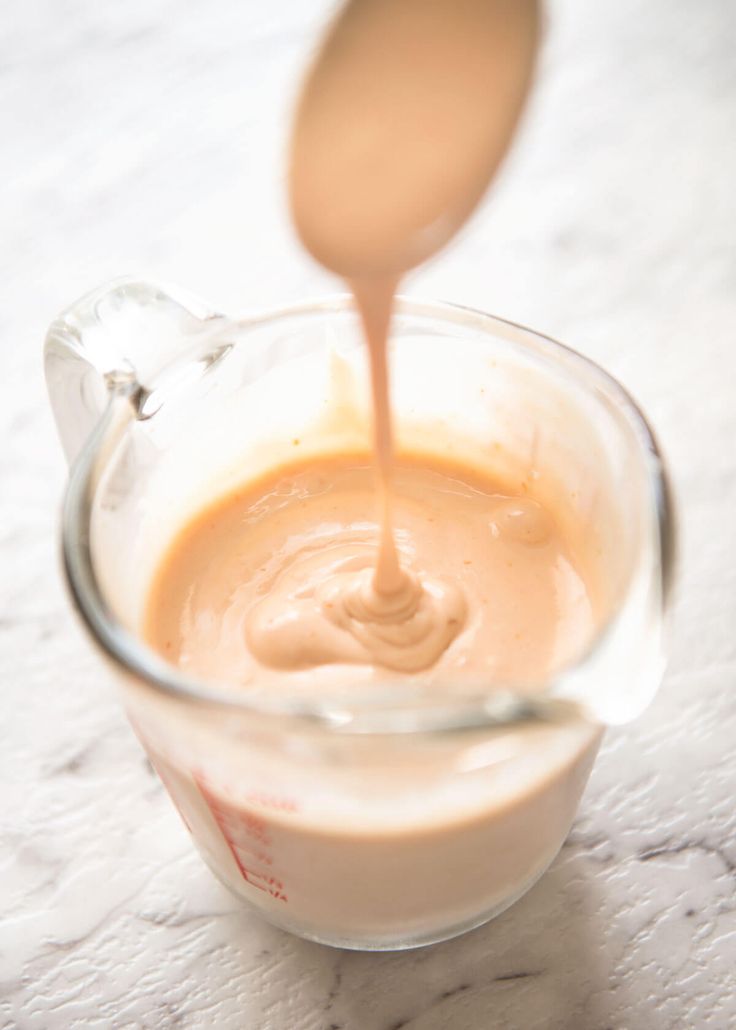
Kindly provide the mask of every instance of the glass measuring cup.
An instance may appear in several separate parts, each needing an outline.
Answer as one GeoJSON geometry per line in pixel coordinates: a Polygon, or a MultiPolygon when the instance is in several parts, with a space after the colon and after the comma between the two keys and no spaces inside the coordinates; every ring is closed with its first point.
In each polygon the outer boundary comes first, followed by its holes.
{"type": "Polygon", "coordinates": [[[672,563],[672,524],[662,463],[645,420],[621,388],[592,363],[544,337],[481,313],[444,305],[398,301],[392,341],[397,449],[465,460],[504,480],[555,497],[558,519],[588,523],[603,554],[607,618],[579,660],[519,702],[498,684],[449,685],[446,692],[398,684],[390,689],[350,685],[306,698],[191,681],[147,648],[139,636],[147,588],[158,559],[175,531],[211,499],[300,453],[305,461],[332,453],[370,451],[367,364],[350,300],[340,298],[234,320],[210,311],[202,303],[150,284],[124,280],[89,295],[53,323],[46,342],[47,379],[59,433],[72,468],[63,515],[63,553],[69,588],[85,623],[118,672],[130,720],[204,858],[226,886],[279,926],[327,944],[376,950],[416,946],[450,937],[491,918],[527,890],[553,859],[569,830],[605,724],[628,721],[648,703],[661,678],[663,619],[672,563]]]}

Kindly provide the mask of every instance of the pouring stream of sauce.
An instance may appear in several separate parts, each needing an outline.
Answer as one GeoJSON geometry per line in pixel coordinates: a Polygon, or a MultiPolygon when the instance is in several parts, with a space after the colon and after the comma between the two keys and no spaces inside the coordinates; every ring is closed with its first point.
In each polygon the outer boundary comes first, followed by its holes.
{"type": "Polygon", "coordinates": [[[252,651],[266,664],[283,664],[285,654],[295,656],[294,662],[355,661],[362,660],[397,669],[418,670],[432,665],[463,626],[467,603],[457,584],[417,576],[400,563],[391,523],[393,451],[387,346],[394,294],[401,275],[433,254],[456,234],[480,200],[508,147],[529,87],[538,38],[537,0],[349,0],[333,24],[307,78],[296,115],[291,149],[290,196],[294,221],[304,245],[318,261],[347,280],[356,300],[370,354],[374,420],[374,460],[378,474],[381,525],[375,569],[335,572],[325,568],[325,582],[297,596],[276,593],[254,611],[247,632],[252,651]]]}

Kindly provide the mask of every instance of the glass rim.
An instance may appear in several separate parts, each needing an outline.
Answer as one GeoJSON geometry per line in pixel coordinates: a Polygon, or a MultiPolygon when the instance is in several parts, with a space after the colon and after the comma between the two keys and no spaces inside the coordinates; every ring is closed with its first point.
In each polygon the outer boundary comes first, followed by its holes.
{"type": "MultiPolygon", "coordinates": [[[[503,683],[478,684],[446,694],[433,685],[434,703],[429,705],[424,694],[418,700],[416,683],[386,682],[379,685],[356,687],[349,700],[333,694],[311,700],[284,690],[268,697],[185,675],[122,625],[108,605],[94,570],[89,530],[96,486],[107,459],[100,449],[117,424],[120,435],[135,417],[136,401],[142,387],[129,380],[111,384],[107,407],[73,463],[62,509],[62,554],[65,577],[74,604],[96,644],[114,664],[148,688],[174,701],[254,717],[288,718],[327,730],[360,733],[424,733],[508,726],[529,721],[564,719],[584,715],[580,705],[555,697],[557,685],[592,661],[615,625],[629,597],[641,555],[635,556],[620,601],[595,631],[583,652],[549,677],[544,689],[528,695],[503,683]]],[[[552,358],[554,363],[600,387],[633,432],[642,450],[657,523],[662,604],[666,606],[674,571],[674,516],[666,468],[656,438],[643,413],[626,389],[601,366],[564,343],[515,322],[463,305],[442,301],[424,301],[398,295],[393,313],[436,319],[498,335],[498,329],[522,334],[524,341],[514,340],[515,346],[552,358]]],[[[245,317],[226,320],[227,325],[246,329],[288,318],[341,314],[355,310],[351,294],[337,294],[311,301],[274,307],[245,317]]]]}

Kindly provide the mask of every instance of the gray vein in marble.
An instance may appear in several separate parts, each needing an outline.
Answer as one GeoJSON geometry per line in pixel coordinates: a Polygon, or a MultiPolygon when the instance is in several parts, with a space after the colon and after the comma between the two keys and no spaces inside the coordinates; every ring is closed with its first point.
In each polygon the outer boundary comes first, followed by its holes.
{"type": "Polygon", "coordinates": [[[668,841],[640,852],[637,856],[638,860],[644,862],[663,857],[682,854],[692,851],[698,851],[718,857],[728,873],[736,876],[736,863],[729,856],[723,847],[713,845],[703,840],[696,841],[686,841],[678,843],[672,843],[668,841]]]}

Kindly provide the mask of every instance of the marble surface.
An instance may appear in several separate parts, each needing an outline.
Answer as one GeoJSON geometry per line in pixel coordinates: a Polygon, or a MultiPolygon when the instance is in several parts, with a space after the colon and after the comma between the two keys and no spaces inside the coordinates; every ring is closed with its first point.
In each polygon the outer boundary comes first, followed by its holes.
{"type": "Polygon", "coordinates": [[[408,282],[408,292],[475,305],[547,331],[600,361],[625,382],[649,413],[670,461],[680,506],[682,549],[670,668],[659,697],[638,723],[608,735],[571,836],[553,867],[530,893],[497,921],[460,939],[413,953],[379,956],[340,952],[294,939],[238,907],[203,867],[124,720],[113,688],[69,608],[58,569],[57,516],[65,474],[44,394],[39,351],[46,326],[59,310],[98,282],[127,272],[174,281],[232,311],[332,291],[337,285],[297,251],[284,210],[282,162],[286,118],[299,68],[329,5],[313,0],[126,0],[36,0],[0,10],[0,344],[4,372],[0,378],[0,666],[3,739],[0,761],[0,1028],[211,1028],[262,1030],[639,1030],[736,1027],[736,561],[736,248],[736,63],[733,58],[736,7],[731,0],[622,0],[614,4],[553,0],[539,83],[518,145],[490,199],[458,245],[408,282]]]}

